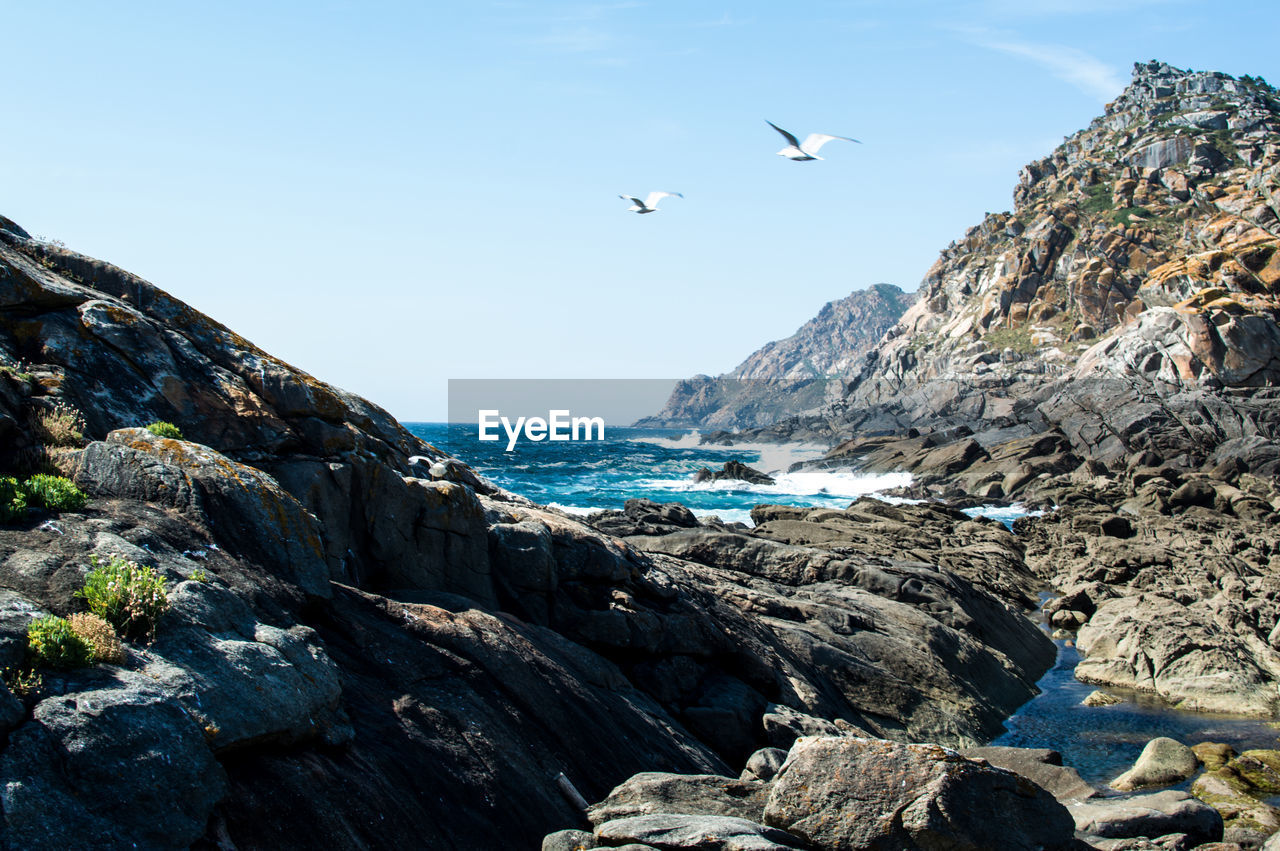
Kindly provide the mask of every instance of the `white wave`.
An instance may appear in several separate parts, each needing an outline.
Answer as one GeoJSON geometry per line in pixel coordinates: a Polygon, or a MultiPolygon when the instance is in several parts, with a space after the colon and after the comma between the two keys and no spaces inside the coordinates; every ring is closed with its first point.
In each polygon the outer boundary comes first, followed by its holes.
{"type": "Polygon", "coordinates": [[[695,428],[686,434],[679,437],[636,437],[628,438],[628,442],[655,444],[670,448],[697,448],[700,444],[700,431],[695,428]]]}
{"type": "Polygon", "coordinates": [[[985,505],[964,509],[962,512],[972,517],[980,516],[999,521],[1007,526],[1011,526],[1014,521],[1022,517],[1036,517],[1043,516],[1045,512],[1041,510],[1030,511],[1019,502],[1008,506],[992,505],[985,505]]]}
{"type": "Polygon", "coordinates": [[[601,507],[591,507],[572,505],[567,505],[556,502],[548,502],[547,507],[559,510],[565,513],[577,516],[587,516],[607,509],[601,507]]]}
{"type": "Polygon", "coordinates": [[[691,513],[700,518],[714,516],[725,522],[739,522],[751,527],[755,525],[750,514],[750,509],[732,508],[693,508],[691,513]]]}
{"type": "Polygon", "coordinates": [[[734,480],[694,483],[691,478],[662,478],[636,480],[635,486],[640,489],[662,490],[679,492],[702,491],[745,492],[765,496],[816,497],[831,500],[851,500],[862,496],[911,485],[912,475],[906,472],[871,474],[846,471],[805,470],[777,475],[775,484],[755,484],[734,480]]]}
{"type": "Polygon", "coordinates": [[[827,451],[827,447],[819,444],[807,443],[742,443],[733,445],[723,444],[704,444],[700,448],[720,452],[753,453],[756,457],[748,463],[775,477],[796,463],[821,458],[827,451]]]}

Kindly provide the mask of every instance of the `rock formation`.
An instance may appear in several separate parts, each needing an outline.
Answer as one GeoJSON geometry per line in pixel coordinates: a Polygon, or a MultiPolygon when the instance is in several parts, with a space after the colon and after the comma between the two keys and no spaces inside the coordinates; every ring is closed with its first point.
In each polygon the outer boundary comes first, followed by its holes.
{"type": "Polygon", "coordinates": [[[838,381],[858,374],[863,359],[917,298],[889,284],[876,284],[827,304],[791,337],[764,345],[731,371],[718,377],[699,376],[679,382],[662,410],[637,422],[637,426],[736,429],[766,426],[780,419],[822,406],[841,386],[838,381]]]}

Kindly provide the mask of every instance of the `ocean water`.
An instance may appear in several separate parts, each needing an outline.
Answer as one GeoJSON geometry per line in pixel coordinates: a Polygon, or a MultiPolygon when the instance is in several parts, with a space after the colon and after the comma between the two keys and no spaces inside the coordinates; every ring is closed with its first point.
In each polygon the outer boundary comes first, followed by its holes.
{"type": "MultiPolygon", "coordinates": [[[[700,516],[715,515],[724,520],[750,523],[749,510],[760,502],[842,508],[859,497],[910,484],[911,474],[865,475],[844,471],[785,472],[793,462],[821,457],[823,446],[700,445],[698,433],[673,430],[609,428],[603,442],[521,442],[514,451],[506,452],[506,441],[479,442],[475,426],[412,422],[406,426],[419,437],[459,457],[496,484],[530,499],[581,515],[604,509],[620,509],[627,498],[646,497],[659,502],[680,501],[700,516]],[[775,476],[776,485],[750,485],[740,481],[693,485],[692,476],[701,466],[718,469],[728,460],[737,460],[775,476]]],[[[1079,652],[1059,639],[1057,663],[1037,684],[1041,692],[1006,721],[1006,732],[992,744],[1053,748],[1089,782],[1100,786],[1130,767],[1148,740],[1166,735],[1190,745],[1202,741],[1224,741],[1239,749],[1277,747],[1276,729],[1261,721],[1175,711],[1149,696],[1113,691],[1125,702],[1107,707],[1085,707],[1080,703],[1095,687],[1076,682],[1073,675],[1079,652]]],[[[985,515],[1009,525],[1029,512],[1016,505],[979,507],[966,513],[985,515]]]]}
{"type": "Polygon", "coordinates": [[[619,428],[606,428],[604,441],[550,442],[521,442],[511,451],[506,451],[506,440],[480,442],[475,425],[410,423],[405,425],[416,435],[464,460],[483,476],[510,491],[570,513],[584,515],[604,509],[621,509],[626,499],[644,497],[660,502],[680,501],[699,516],[715,515],[726,521],[750,523],[749,510],[759,503],[802,505],[843,509],[856,498],[910,484],[911,474],[866,475],[842,471],[785,472],[794,462],[822,457],[826,448],[814,445],[750,445],[726,446],[700,445],[697,431],[619,428]],[[703,466],[716,470],[733,459],[775,476],[776,485],[753,485],[743,482],[692,483],[692,475],[703,466]]]}

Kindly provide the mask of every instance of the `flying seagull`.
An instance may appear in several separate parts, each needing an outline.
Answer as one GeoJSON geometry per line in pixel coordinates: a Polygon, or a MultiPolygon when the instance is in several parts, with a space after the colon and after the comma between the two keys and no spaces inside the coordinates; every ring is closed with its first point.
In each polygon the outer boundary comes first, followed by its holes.
{"type": "Polygon", "coordinates": [[[794,161],[808,161],[824,159],[818,155],[819,149],[827,142],[833,140],[841,140],[860,143],[860,141],[852,138],[819,133],[811,133],[802,145],[794,135],[770,122],[765,121],[788,141],[789,146],[777,152],[778,156],[783,156],[794,161]]]}
{"type": "Polygon", "coordinates": [[[645,214],[657,211],[657,202],[664,197],[676,197],[683,198],[682,193],[675,193],[656,191],[650,193],[643,201],[635,196],[623,195],[619,195],[619,197],[632,202],[633,205],[627,209],[638,214],[645,214]]]}

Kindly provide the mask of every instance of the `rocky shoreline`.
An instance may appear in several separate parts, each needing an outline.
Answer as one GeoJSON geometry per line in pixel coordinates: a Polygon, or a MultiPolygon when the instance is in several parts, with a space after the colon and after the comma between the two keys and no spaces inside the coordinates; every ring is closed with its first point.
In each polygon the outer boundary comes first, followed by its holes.
{"type": "Polygon", "coordinates": [[[985,747],[1055,661],[1055,644],[1031,617],[1046,586],[1057,595],[1046,611],[1084,653],[1080,677],[1191,709],[1273,718],[1280,681],[1280,413],[1278,344],[1275,92],[1264,84],[1152,65],[1138,66],[1134,84],[1096,124],[1023,176],[1016,216],[994,216],[945,252],[918,300],[824,413],[771,426],[766,437],[820,437],[834,447],[821,464],[914,474],[901,504],[863,498],[842,509],[757,505],[752,525],[697,520],[685,506],[638,501],[583,520],[506,492],[406,430],[383,410],[291,367],[137,276],[31,236],[0,217],[0,668],[0,845],[6,848],[535,847],[902,849],[1273,849],[1280,760],[1269,748],[1234,754],[1220,742],[1154,743],[1123,783],[1136,792],[1101,798],[1052,752],[985,747]],[[71,628],[103,563],[150,583],[147,630],[104,621],[101,647],[71,628]],[[1014,501],[1047,509],[1009,528],[960,511],[975,502],[1014,501]],[[1234,132],[1204,140],[1220,121],[1234,132]]]}

